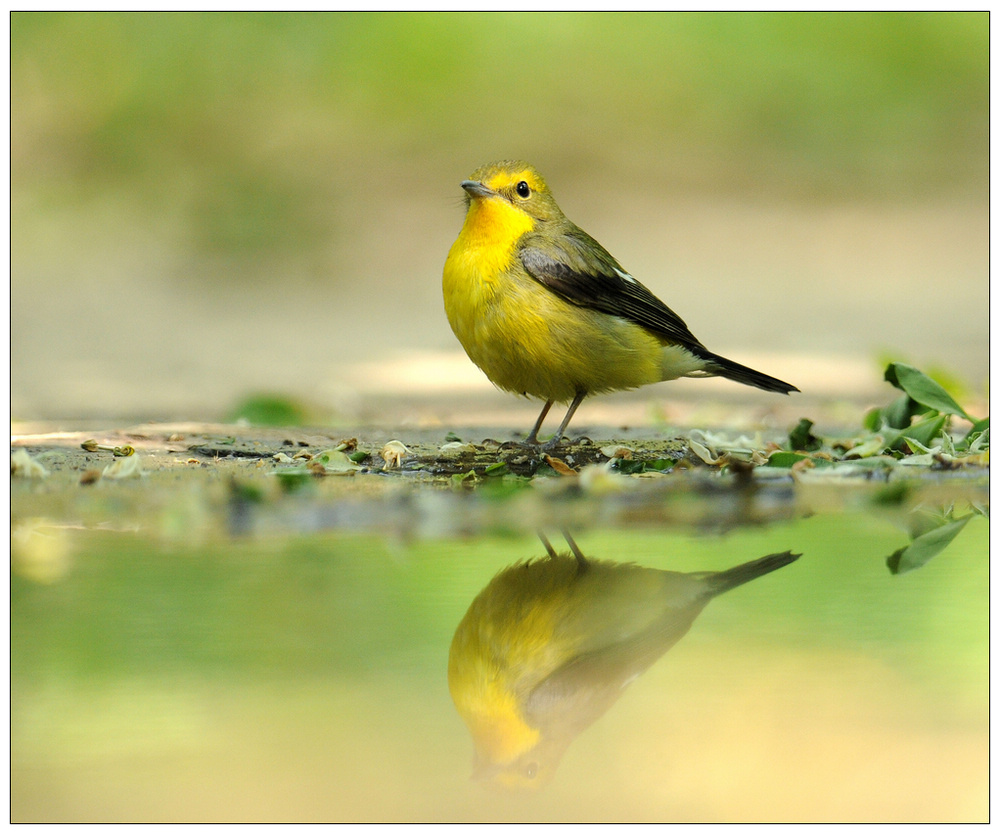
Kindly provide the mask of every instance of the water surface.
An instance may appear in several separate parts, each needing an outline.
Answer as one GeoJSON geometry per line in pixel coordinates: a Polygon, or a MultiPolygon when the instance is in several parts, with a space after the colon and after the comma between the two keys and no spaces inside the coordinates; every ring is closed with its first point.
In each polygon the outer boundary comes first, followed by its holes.
{"type": "MultiPolygon", "coordinates": [[[[645,486],[610,498],[544,488],[467,492],[396,485],[363,498],[327,478],[316,491],[249,502],[216,483],[154,502],[152,485],[107,485],[72,502],[17,486],[13,498],[11,791],[13,820],[552,821],[962,821],[988,818],[988,500],[985,481],[924,478],[919,486],[768,483],[748,492],[725,482],[684,491],[645,486]],[[583,710],[580,728],[563,724],[561,753],[545,780],[511,789],[475,772],[473,739],[449,692],[449,651],[460,621],[497,573],[520,561],[549,559],[538,529],[564,554],[566,529],[587,559],[681,573],[722,571],[772,553],[792,551],[800,558],[710,600],[681,635],[636,649],[624,627],[586,674],[550,679],[542,711],[583,710]],[[886,562],[948,514],[960,523],[949,541],[913,570],[893,574],[886,562]]],[[[598,622],[656,620],[655,594],[598,584],[574,616],[589,641],[598,622]]],[[[508,650],[541,665],[548,645],[538,625],[523,630],[538,646],[508,650]]],[[[519,610],[521,620],[558,610],[540,591],[519,610]]]]}

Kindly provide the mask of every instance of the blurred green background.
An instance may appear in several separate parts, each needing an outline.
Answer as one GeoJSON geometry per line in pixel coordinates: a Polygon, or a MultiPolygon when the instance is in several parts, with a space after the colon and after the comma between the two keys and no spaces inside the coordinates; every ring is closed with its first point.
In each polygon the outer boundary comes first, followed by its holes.
{"type": "MultiPolygon", "coordinates": [[[[814,403],[868,396],[884,357],[946,368],[973,392],[982,392],[988,372],[988,14],[16,14],[11,16],[12,417],[17,418],[221,419],[248,393],[272,392],[309,404],[308,419],[454,419],[479,401],[487,411],[517,402],[494,391],[461,352],[447,325],[440,299],[440,269],[462,221],[460,181],[482,162],[521,157],[541,168],[565,211],[682,316],[709,347],[796,383],[814,403]]],[[[644,391],[644,398],[758,396],[711,383],[685,381],[644,391]]]]}

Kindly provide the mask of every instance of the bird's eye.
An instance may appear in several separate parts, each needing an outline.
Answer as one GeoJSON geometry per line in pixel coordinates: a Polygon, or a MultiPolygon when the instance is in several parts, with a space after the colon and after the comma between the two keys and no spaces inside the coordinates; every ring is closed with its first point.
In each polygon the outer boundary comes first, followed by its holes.
{"type": "Polygon", "coordinates": [[[529,185],[524,181],[520,181],[516,186],[516,191],[518,195],[522,198],[526,198],[530,196],[531,191],[529,185]]]}
{"type": "Polygon", "coordinates": [[[525,770],[525,774],[528,779],[533,779],[537,776],[538,768],[538,764],[535,762],[531,762],[526,766],[525,770]]]}

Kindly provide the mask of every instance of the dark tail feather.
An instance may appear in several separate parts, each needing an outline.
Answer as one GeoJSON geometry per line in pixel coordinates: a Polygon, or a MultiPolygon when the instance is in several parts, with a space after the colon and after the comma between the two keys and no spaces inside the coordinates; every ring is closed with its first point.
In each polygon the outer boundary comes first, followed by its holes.
{"type": "Polygon", "coordinates": [[[797,560],[801,555],[787,551],[768,555],[721,572],[708,574],[706,578],[712,588],[712,595],[718,595],[787,565],[797,560]]]}
{"type": "Polygon", "coordinates": [[[715,354],[704,357],[713,363],[711,371],[717,375],[737,382],[769,391],[787,394],[793,391],[800,391],[797,387],[715,354]]]}

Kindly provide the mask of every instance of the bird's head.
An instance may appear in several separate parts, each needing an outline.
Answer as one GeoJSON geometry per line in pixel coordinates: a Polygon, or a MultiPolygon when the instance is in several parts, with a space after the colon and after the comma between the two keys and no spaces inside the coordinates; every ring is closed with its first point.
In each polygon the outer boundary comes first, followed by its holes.
{"type": "Polygon", "coordinates": [[[564,216],[555,201],[544,179],[534,167],[524,161],[501,161],[482,166],[460,185],[466,192],[468,205],[480,201],[499,200],[516,212],[526,215],[536,222],[542,222],[560,219],[564,216]]]}

